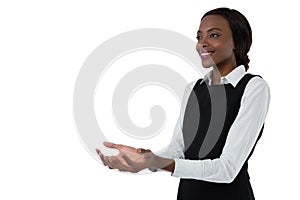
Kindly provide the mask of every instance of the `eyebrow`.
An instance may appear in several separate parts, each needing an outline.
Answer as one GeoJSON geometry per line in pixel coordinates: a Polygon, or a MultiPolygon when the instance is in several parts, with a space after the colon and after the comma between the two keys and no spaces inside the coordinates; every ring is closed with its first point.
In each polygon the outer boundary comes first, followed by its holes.
{"type": "MultiPolygon", "coordinates": [[[[222,29],[218,28],[211,28],[209,29],[205,32],[210,32],[214,30],[222,31],[222,29]]],[[[202,33],[199,29],[197,32],[198,35],[198,33],[202,33]]]]}

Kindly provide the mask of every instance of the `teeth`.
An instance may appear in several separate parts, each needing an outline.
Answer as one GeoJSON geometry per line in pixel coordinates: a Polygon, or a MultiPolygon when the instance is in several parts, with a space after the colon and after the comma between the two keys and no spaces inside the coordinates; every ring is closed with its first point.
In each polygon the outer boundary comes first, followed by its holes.
{"type": "Polygon", "coordinates": [[[211,54],[210,52],[205,52],[200,54],[202,55],[200,56],[207,56],[211,54]]]}

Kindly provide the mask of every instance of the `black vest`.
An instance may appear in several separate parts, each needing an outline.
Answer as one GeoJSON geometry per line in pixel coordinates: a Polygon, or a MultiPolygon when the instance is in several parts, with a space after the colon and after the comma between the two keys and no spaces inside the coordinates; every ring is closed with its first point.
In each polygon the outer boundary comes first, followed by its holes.
{"type": "MultiPolygon", "coordinates": [[[[231,84],[219,85],[214,85],[208,86],[208,83],[203,81],[201,79],[197,81],[189,97],[185,111],[183,123],[183,135],[185,146],[185,158],[190,160],[211,159],[219,158],[224,147],[229,130],[235,119],[239,111],[241,99],[245,88],[250,79],[256,75],[246,74],[238,83],[235,88],[231,84]]],[[[235,179],[230,183],[216,183],[199,180],[189,179],[181,179],[179,186],[177,199],[182,200],[250,200],[254,199],[254,195],[251,186],[247,169],[249,164],[247,162],[253,152],[254,146],[252,151],[235,179]]],[[[261,136],[263,129],[262,127],[256,143],[261,136]]]]}

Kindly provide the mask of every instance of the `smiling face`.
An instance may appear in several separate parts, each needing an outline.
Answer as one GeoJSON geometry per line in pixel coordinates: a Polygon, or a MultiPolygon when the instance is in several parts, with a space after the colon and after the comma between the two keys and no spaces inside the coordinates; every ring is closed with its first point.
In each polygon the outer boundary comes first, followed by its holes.
{"type": "Polygon", "coordinates": [[[228,68],[232,68],[236,67],[236,62],[234,50],[234,43],[231,30],[229,24],[226,19],[219,15],[209,15],[204,17],[200,25],[197,35],[198,42],[196,46],[197,51],[198,51],[201,58],[203,67],[210,67],[216,65],[218,69],[228,68]]]}

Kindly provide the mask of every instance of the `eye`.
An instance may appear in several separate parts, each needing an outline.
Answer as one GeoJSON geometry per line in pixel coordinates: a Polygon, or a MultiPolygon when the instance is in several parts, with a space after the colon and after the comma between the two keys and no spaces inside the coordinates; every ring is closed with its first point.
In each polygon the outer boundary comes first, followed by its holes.
{"type": "Polygon", "coordinates": [[[199,36],[199,35],[195,38],[198,40],[202,39],[202,36],[199,36]]]}
{"type": "Polygon", "coordinates": [[[212,38],[216,38],[220,36],[220,35],[216,33],[213,33],[209,36],[212,38]]]}

